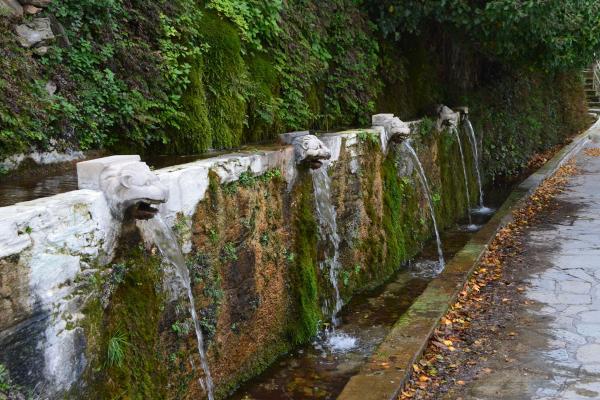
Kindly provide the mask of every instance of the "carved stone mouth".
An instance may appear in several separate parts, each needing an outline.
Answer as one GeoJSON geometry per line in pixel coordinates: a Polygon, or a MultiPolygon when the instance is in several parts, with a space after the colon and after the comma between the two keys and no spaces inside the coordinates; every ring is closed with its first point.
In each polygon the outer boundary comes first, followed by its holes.
{"type": "Polygon", "coordinates": [[[310,161],[310,168],[314,170],[318,169],[322,166],[323,162],[317,159],[315,159],[310,161]]]}
{"type": "Polygon", "coordinates": [[[132,208],[132,214],[135,219],[146,220],[153,218],[157,214],[159,210],[151,205],[157,202],[146,200],[142,201],[138,201],[132,208]]]}

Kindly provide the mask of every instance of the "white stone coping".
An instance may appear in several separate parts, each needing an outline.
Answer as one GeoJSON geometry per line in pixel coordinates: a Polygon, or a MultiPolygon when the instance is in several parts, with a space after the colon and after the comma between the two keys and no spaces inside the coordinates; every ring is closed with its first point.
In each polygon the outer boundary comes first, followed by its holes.
{"type": "MultiPolygon", "coordinates": [[[[48,232],[53,230],[53,235],[63,236],[63,241],[70,246],[69,252],[83,252],[90,255],[99,254],[100,250],[107,254],[111,254],[112,237],[118,233],[117,222],[110,216],[110,212],[101,191],[81,189],[0,208],[0,258],[20,253],[35,244],[51,243],[54,239],[48,232]],[[77,222],[81,211],[86,209],[89,219],[83,231],[79,231],[77,226],[63,222],[69,218],[77,222]],[[86,229],[94,231],[98,241],[87,243],[81,237],[89,233],[86,229]],[[67,239],[70,234],[73,238],[67,239]]],[[[209,183],[209,172],[213,170],[224,184],[237,181],[243,172],[249,172],[256,176],[276,168],[280,169],[289,187],[293,184],[297,173],[292,146],[287,145],[272,149],[227,154],[159,169],[154,171],[161,181],[169,190],[169,200],[159,206],[160,214],[169,224],[173,224],[178,213],[188,218],[192,216],[198,203],[204,199],[209,183]]],[[[321,134],[320,138],[332,152],[331,163],[335,163],[339,159],[342,143],[349,149],[351,157],[359,157],[358,146],[360,135],[366,133],[378,136],[384,153],[387,147],[387,135],[383,127],[376,127],[321,134]]],[[[86,181],[82,176],[83,187],[95,188],[94,184],[86,181]]],[[[94,163],[93,159],[84,163],[94,163]]]]}

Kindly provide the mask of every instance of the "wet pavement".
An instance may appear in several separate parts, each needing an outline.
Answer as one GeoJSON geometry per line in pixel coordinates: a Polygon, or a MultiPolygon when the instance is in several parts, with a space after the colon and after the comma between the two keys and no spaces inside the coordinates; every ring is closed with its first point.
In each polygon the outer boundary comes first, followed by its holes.
{"type": "MultiPolygon", "coordinates": [[[[510,323],[503,329],[515,333],[510,337],[498,339],[494,354],[480,367],[490,372],[466,383],[462,389],[453,392],[449,399],[534,399],[539,400],[600,399],[600,157],[587,156],[584,148],[575,156],[580,173],[571,177],[565,191],[557,197],[558,207],[541,222],[528,229],[524,241],[524,248],[513,278],[525,288],[523,299],[510,323]]],[[[587,148],[599,146],[589,142],[587,148]]]]}

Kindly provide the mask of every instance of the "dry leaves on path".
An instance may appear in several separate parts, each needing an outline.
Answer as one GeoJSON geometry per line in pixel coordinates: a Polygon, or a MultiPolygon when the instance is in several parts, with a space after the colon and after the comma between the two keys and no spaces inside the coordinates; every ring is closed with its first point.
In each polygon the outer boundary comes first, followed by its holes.
{"type": "MultiPolygon", "coordinates": [[[[503,268],[509,259],[517,260],[522,249],[521,241],[525,228],[537,221],[539,215],[552,204],[555,197],[564,190],[569,177],[577,173],[577,169],[573,161],[561,167],[554,175],[543,182],[521,207],[513,212],[513,222],[500,229],[484,254],[479,264],[459,294],[457,301],[441,320],[419,362],[413,365],[412,376],[401,392],[398,400],[417,399],[436,399],[453,387],[466,385],[465,376],[471,376],[466,371],[486,359],[486,352],[493,351],[486,346],[496,335],[518,340],[518,335],[514,332],[505,332],[501,324],[495,324],[473,331],[472,323],[489,317],[492,312],[504,313],[520,306],[507,295],[506,288],[510,287],[513,293],[519,294],[525,289],[503,279],[503,268]]],[[[493,371],[485,367],[479,373],[487,374],[493,371]]],[[[506,362],[513,362],[508,357],[506,362]]]]}
{"type": "Polygon", "coordinates": [[[591,148],[587,148],[584,150],[584,154],[588,156],[595,157],[600,157],[600,147],[595,147],[591,148]]]}

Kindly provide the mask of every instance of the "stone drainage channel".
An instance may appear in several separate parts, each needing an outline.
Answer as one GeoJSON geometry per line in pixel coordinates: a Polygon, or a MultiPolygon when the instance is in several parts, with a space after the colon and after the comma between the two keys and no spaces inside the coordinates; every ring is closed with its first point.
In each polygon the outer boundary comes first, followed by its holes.
{"type": "MultiPolygon", "coordinates": [[[[384,284],[372,291],[355,297],[345,306],[339,316],[341,322],[333,337],[324,332],[311,343],[296,350],[281,359],[259,376],[249,381],[230,397],[230,400],[335,399],[353,375],[357,374],[391,330],[394,324],[423,292],[433,278],[431,265],[437,265],[438,253],[436,241],[431,239],[426,245],[421,253],[406,265],[384,284]]],[[[446,257],[450,260],[475,234],[465,229],[468,222],[465,218],[464,225],[459,225],[442,233],[442,240],[446,257]]],[[[506,198],[512,187],[511,185],[500,185],[486,193],[487,202],[491,207],[498,208],[506,198]]],[[[473,214],[473,223],[483,225],[491,218],[491,214],[473,214]]]]}
{"type": "Polygon", "coordinates": [[[481,256],[498,231],[512,220],[512,211],[520,206],[538,186],[585,145],[591,136],[600,137],[600,120],[594,126],[574,139],[541,168],[515,187],[499,209],[485,226],[473,235],[466,245],[448,262],[443,272],[429,283],[425,289],[394,325],[383,341],[357,374],[353,375],[337,398],[339,400],[395,400],[410,374],[412,364],[418,360],[439,321],[453,302],[476,266],[481,256]]]}
{"type": "Polygon", "coordinates": [[[341,322],[334,342],[325,334],[315,339],[312,343],[294,351],[281,359],[259,376],[246,383],[231,396],[230,400],[334,399],[343,400],[391,400],[395,398],[410,372],[410,367],[418,358],[439,320],[445,312],[470,274],[489,242],[500,228],[510,221],[512,210],[585,143],[589,135],[600,128],[598,123],[587,132],[579,136],[542,167],[520,183],[496,187],[486,194],[486,204],[498,210],[494,215],[473,215],[472,223],[484,226],[477,232],[471,232],[462,224],[441,234],[445,254],[449,261],[444,271],[435,278],[422,273],[437,257],[436,242],[431,240],[416,258],[398,272],[386,283],[374,291],[354,298],[340,313],[341,322]]]}

